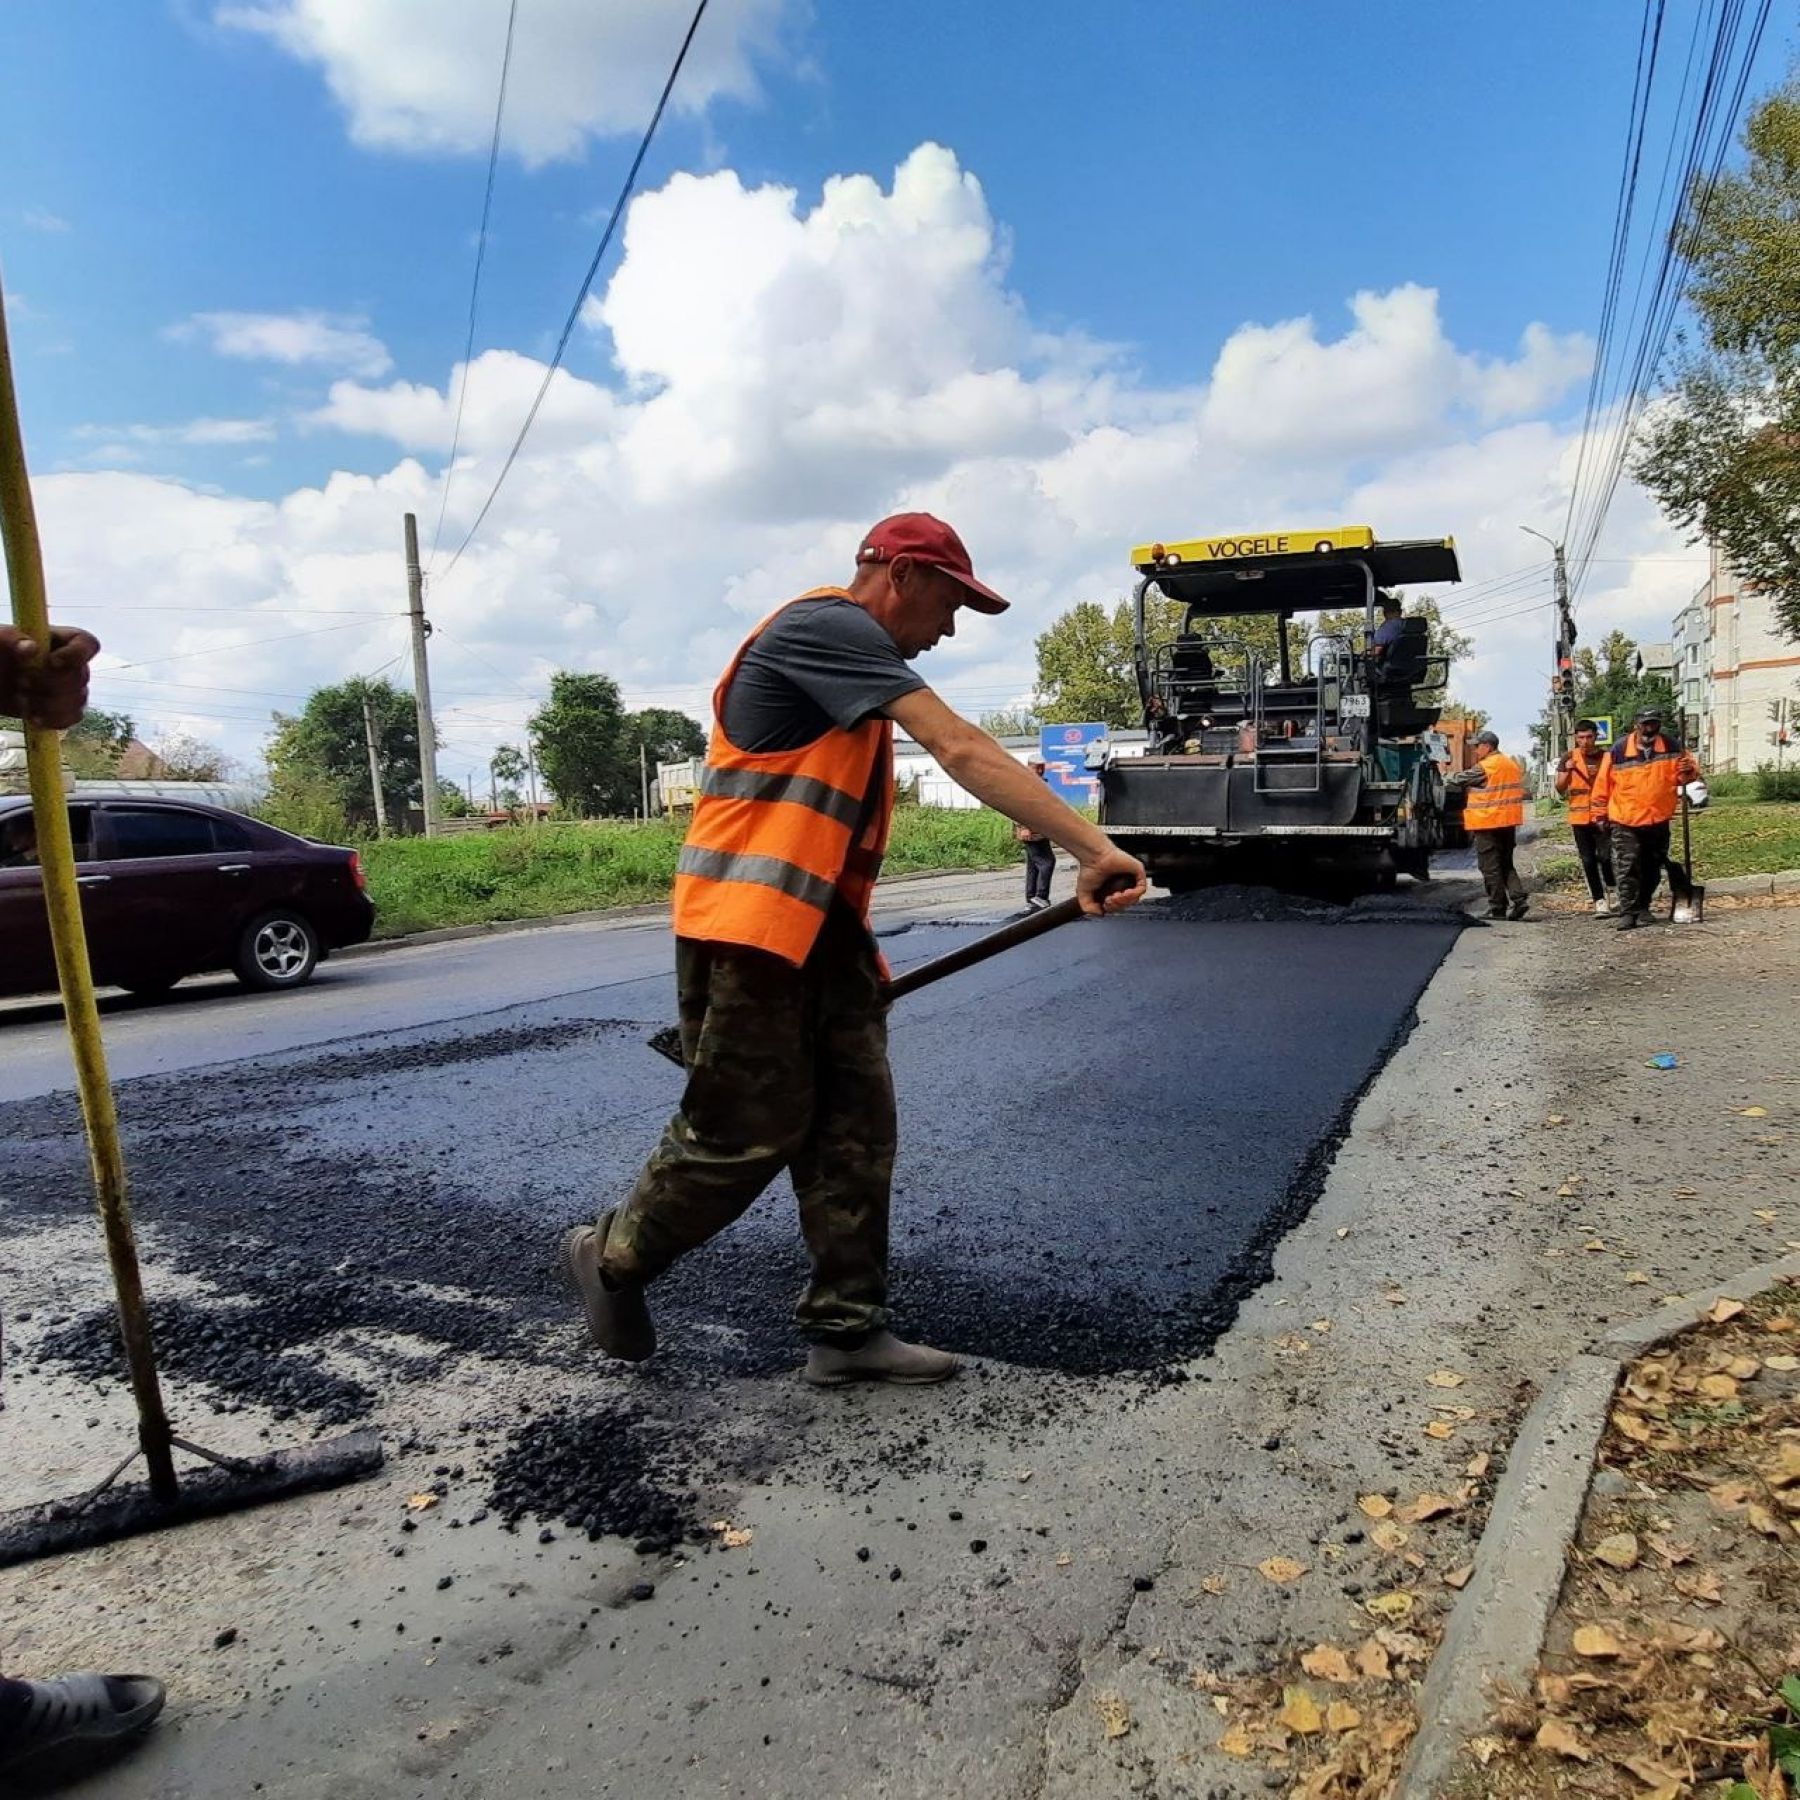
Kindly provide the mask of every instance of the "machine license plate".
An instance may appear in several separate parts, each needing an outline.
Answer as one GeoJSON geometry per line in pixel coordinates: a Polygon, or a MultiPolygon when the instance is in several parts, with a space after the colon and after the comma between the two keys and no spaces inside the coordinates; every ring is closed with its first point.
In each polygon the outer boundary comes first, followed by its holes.
{"type": "Polygon", "coordinates": [[[1347,719],[1352,718],[1367,719],[1370,715],[1370,697],[1365,694],[1349,694],[1342,696],[1340,708],[1341,716],[1347,719]]]}

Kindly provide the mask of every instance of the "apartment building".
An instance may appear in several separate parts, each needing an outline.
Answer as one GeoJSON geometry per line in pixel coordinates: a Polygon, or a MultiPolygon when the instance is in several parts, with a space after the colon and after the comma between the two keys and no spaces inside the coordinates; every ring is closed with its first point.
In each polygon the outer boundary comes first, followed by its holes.
{"type": "Polygon", "coordinates": [[[1781,634],[1771,602],[1756,591],[1741,584],[1715,548],[1706,581],[1674,621],[1672,631],[1672,679],[1695,736],[1695,746],[1708,768],[1719,771],[1749,770],[1774,759],[1770,706],[1778,697],[1800,698],[1800,644],[1781,634]]]}

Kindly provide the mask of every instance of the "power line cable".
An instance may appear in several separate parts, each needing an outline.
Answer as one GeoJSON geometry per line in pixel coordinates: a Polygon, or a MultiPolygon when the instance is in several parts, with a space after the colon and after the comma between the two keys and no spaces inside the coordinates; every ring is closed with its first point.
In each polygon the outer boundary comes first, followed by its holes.
{"type": "Polygon", "coordinates": [[[707,7],[709,0],[699,0],[667,79],[567,317],[552,358],[519,431],[488,494],[469,529],[444,570],[447,579],[478,532],[514,464],[561,364],[598,270],[619,225],[667,105],[707,7]]]}
{"type": "Polygon", "coordinates": [[[471,284],[465,351],[460,373],[451,447],[446,463],[439,510],[427,559],[427,569],[435,560],[453,482],[477,324],[478,303],[501,140],[509,71],[515,35],[518,0],[510,0],[489,159],[471,284]]]}

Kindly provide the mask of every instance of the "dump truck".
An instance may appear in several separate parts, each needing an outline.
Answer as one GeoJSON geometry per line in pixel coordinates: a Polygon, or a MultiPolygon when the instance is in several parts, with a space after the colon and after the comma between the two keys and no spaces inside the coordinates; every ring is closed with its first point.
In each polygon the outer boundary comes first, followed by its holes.
{"type": "Polygon", "coordinates": [[[1430,649],[1428,620],[1404,614],[1397,640],[1378,649],[1374,642],[1379,601],[1392,590],[1461,579],[1453,539],[1380,542],[1368,526],[1349,526],[1150,543],[1134,549],[1133,637],[1137,681],[1149,743],[1143,757],[1107,761],[1100,773],[1100,825],[1114,841],[1144,862],[1155,883],[1177,892],[1220,880],[1392,887],[1401,874],[1428,880],[1432,853],[1463,843],[1460,796],[1444,785],[1447,745],[1435,729],[1449,661],[1430,649]],[[1274,631],[1252,629],[1261,617],[1275,620],[1274,631]]]}

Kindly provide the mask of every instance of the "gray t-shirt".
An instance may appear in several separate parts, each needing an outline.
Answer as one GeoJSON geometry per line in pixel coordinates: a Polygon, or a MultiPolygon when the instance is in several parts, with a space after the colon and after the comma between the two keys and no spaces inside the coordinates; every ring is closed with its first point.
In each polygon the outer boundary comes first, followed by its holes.
{"type": "Polygon", "coordinates": [[[814,742],[833,726],[848,729],[885,710],[892,702],[927,685],[902,656],[889,634],[861,605],[835,596],[788,605],[750,647],[728,687],[721,723],[726,737],[740,750],[753,753],[795,750],[814,742]]]}

